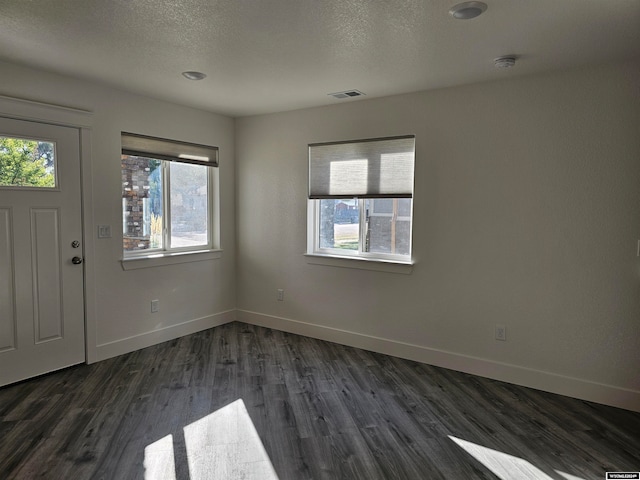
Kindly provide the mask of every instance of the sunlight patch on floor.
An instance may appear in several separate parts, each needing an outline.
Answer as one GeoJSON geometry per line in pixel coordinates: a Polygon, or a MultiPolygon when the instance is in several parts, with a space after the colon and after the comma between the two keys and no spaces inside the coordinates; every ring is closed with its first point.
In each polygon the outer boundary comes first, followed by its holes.
{"type": "MultiPolygon", "coordinates": [[[[189,476],[189,480],[279,480],[243,402],[240,399],[184,427],[184,436],[189,476]]],[[[172,436],[168,435],[145,448],[145,480],[176,480],[174,452],[175,446],[172,436]]]]}
{"type": "MultiPolygon", "coordinates": [[[[487,468],[498,477],[503,480],[511,480],[515,478],[521,479],[542,480],[555,480],[529,462],[521,458],[514,456],[448,435],[450,439],[487,468]]],[[[568,480],[585,480],[579,477],[556,470],[555,472],[568,480]]]]}
{"type": "Polygon", "coordinates": [[[145,480],[176,480],[174,452],[173,435],[168,435],[145,447],[144,457],[145,480]]]}
{"type": "Polygon", "coordinates": [[[556,474],[557,473],[565,479],[568,480],[585,480],[581,477],[579,477],[557,470],[555,470],[556,474]]]}

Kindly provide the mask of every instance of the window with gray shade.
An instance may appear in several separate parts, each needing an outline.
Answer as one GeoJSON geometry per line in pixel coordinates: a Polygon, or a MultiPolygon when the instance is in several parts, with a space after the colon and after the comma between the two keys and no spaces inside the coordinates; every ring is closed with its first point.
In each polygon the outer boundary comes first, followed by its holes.
{"type": "Polygon", "coordinates": [[[379,198],[383,197],[394,198],[411,198],[413,193],[413,180],[415,141],[415,136],[407,136],[379,139],[374,139],[345,142],[314,144],[309,145],[309,199],[334,198],[379,198]]]}
{"type": "Polygon", "coordinates": [[[213,173],[218,165],[218,147],[175,141],[123,132],[121,162],[122,184],[123,232],[123,256],[128,257],[175,251],[199,251],[213,248],[212,223],[213,173]]]}
{"type": "Polygon", "coordinates": [[[415,136],[404,136],[387,138],[314,144],[309,144],[309,191],[308,254],[346,257],[380,261],[409,263],[411,259],[412,218],[415,148],[415,136]]]}

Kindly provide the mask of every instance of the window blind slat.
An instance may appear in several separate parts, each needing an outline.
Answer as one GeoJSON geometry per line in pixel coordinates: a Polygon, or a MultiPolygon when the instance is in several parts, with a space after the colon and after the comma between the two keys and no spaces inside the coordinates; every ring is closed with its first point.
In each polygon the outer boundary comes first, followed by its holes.
{"type": "Polygon", "coordinates": [[[171,161],[216,167],[218,166],[218,147],[190,143],[164,139],[130,133],[122,132],[121,136],[122,146],[122,153],[126,155],[139,156],[171,161]]]}
{"type": "Polygon", "coordinates": [[[415,140],[414,136],[317,144],[309,144],[309,199],[349,198],[356,197],[363,198],[411,198],[413,193],[413,180],[415,140]]]}

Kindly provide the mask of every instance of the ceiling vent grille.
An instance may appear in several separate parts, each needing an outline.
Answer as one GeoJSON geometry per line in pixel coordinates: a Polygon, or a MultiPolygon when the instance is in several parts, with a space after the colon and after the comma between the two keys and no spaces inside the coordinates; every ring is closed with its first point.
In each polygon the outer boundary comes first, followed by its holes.
{"type": "Polygon", "coordinates": [[[357,90],[350,90],[348,91],[331,93],[327,95],[333,96],[334,98],[341,99],[356,97],[365,95],[365,94],[357,90]]]}

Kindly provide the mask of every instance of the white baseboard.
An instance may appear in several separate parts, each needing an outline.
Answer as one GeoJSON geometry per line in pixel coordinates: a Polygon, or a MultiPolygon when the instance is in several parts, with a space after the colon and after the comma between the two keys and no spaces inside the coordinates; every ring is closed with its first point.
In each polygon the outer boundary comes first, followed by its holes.
{"type": "Polygon", "coordinates": [[[96,357],[95,361],[99,361],[134,351],[197,332],[231,322],[236,320],[236,310],[230,310],[224,312],[188,321],[149,332],[133,336],[123,339],[99,345],[96,348],[96,357]]]}
{"type": "Polygon", "coordinates": [[[519,366],[395,341],[352,332],[244,310],[237,310],[236,320],[246,323],[275,329],[372,351],[471,374],[584,400],[640,412],[640,391],[632,390],[519,366]]]}

